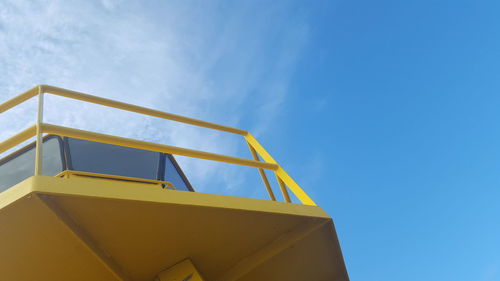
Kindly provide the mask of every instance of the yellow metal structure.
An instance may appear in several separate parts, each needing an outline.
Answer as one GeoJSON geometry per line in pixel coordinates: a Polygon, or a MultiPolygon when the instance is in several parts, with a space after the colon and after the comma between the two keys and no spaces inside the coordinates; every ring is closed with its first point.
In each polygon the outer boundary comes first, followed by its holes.
{"type": "Polygon", "coordinates": [[[204,281],[200,274],[189,259],[187,259],[177,264],[163,272],[159,274],[157,281],[204,281]]]}
{"type": "Polygon", "coordinates": [[[65,178],[69,178],[73,176],[81,176],[95,178],[99,179],[116,180],[132,182],[136,182],[153,184],[161,187],[162,188],[171,188],[172,190],[176,190],[175,186],[171,182],[158,180],[145,179],[141,178],[121,176],[89,172],[69,170],[66,170],[56,175],[56,177],[65,178]]]}
{"type": "Polygon", "coordinates": [[[32,129],[25,130],[0,144],[0,153],[34,136],[37,138],[36,153],[35,175],[41,175],[42,161],[40,161],[42,153],[41,138],[43,133],[66,136],[118,145],[155,151],[209,160],[254,167],[261,169],[269,169],[274,171],[280,185],[285,201],[290,202],[288,192],[283,186],[287,186],[304,205],[316,205],[312,200],[302,189],[270,155],[250,133],[244,130],[234,128],[191,118],[168,113],[107,99],[47,85],[39,85],[12,99],[0,105],[0,113],[4,112],[35,96],[38,96],[38,110],[35,136],[32,129]],[[47,93],[128,111],[179,122],[240,135],[244,136],[251,150],[256,152],[264,161],[251,160],[172,146],[158,144],[80,130],[43,123],[43,95],[47,93]]]}
{"type": "Polygon", "coordinates": [[[269,154],[250,133],[242,130],[49,86],[40,85],[0,105],[0,113],[38,95],[39,99],[39,113],[35,125],[0,143],[0,153],[36,136],[36,174],[0,193],[0,280],[75,281],[97,280],[102,281],[253,281],[257,280],[272,281],[349,281],[332,218],[318,206],[269,154]],[[42,135],[48,133],[117,145],[254,167],[258,169],[271,200],[263,200],[176,190],[170,182],[75,171],[65,171],[55,177],[42,176],[42,135]],[[48,93],[244,136],[252,154],[252,160],[101,134],[43,123],[43,95],[48,93]],[[274,171],[285,202],[277,202],[264,170],[274,171]],[[302,204],[291,203],[289,191],[299,199],[302,204]]]}

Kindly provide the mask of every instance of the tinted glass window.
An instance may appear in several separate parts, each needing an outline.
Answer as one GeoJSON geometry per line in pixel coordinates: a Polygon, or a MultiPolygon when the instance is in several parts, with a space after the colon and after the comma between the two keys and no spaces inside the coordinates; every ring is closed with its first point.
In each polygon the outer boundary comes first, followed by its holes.
{"type": "MultiPolygon", "coordinates": [[[[0,192],[34,175],[35,157],[35,149],[33,144],[28,150],[16,155],[13,157],[0,162],[0,192]]],[[[63,165],[62,161],[60,144],[57,138],[45,139],[43,143],[43,161],[42,174],[46,176],[54,176],[63,171],[63,165]]]]}
{"type": "Polygon", "coordinates": [[[158,175],[159,164],[160,158],[160,153],[156,152],[143,150],[84,140],[68,138],[69,149],[72,167],[73,170],[97,173],[149,179],[157,180],[158,175]]]}
{"type": "Polygon", "coordinates": [[[182,190],[189,191],[189,190],[186,184],[173,163],[172,163],[170,158],[168,156],[164,158],[166,158],[165,171],[165,181],[171,182],[177,190],[182,190]]]}

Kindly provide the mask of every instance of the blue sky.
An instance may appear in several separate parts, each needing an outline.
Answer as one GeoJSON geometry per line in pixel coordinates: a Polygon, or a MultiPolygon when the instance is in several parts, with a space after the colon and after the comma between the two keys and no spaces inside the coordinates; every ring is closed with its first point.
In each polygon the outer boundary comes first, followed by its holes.
{"type": "MultiPolygon", "coordinates": [[[[351,280],[470,280],[489,281],[500,280],[500,110],[500,2],[496,1],[240,1],[122,1],[5,1],[0,1],[0,98],[4,100],[39,83],[46,83],[247,129],[255,133],[258,138],[306,191],[334,218],[351,280]]],[[[47,119],[54,123],[240,156],[250,157],[240,139],[224,135],[88,106],[81,106],[62,99],[50,98],[47,119]]],[[[196,188],[203,191],[257,197],[265,196],[256,171],[180,158],[196,188]]],[[[0,117],[0,139],[34,121],[26,116],[33,104],[0,117]]]]}

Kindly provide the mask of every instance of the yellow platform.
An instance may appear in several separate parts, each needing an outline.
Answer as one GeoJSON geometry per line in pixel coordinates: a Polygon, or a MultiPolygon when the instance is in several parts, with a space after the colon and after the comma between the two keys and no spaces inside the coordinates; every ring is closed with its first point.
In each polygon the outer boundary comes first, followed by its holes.
{"type": "Polygon", "coordinates": [[[68,281],[110,280],[153,281],[163,271],[186,259],[190,259],[205,281],[228,281],[232,280],[251,281],[261,280],[278,281],[346,281],[348,278],[332,220],[320,207],[263,200],[162,189],[148,184],[86,178],[59,178],[36,176],[28,179],[0,194],[0,281],[68,281]]]}

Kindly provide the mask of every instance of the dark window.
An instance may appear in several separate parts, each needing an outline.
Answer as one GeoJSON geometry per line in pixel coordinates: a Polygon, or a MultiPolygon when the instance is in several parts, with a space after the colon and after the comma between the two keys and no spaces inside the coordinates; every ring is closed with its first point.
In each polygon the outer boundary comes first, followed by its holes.
{"type": "Polygon", "coordinates": [[[156,152],[114,145],[84,140],[79,139],[67,138],[71,161],[70,169],[78,171],[90,172],[104,174],[132,177],[157,180],[158,176],[160,157],[160,153],[156,152]]]}
{"type": "MultiPolygon", "coordinates": [[[[35,157],[35,147],[33,143],[27,148],[13,154],[0,161],[0,192],[34,175],[35,157]]],[[[45,138],[43,142],[43,150],[42,175],[49,176],[54,176],[63,171],[63,160],[62,162],[60,139],[56,137],[45,138]]]]}
{"type": "MultiPolygon", "coordinates": [[[[43,148],[43,176],[54,176],[66,169],[103,174],[158,180],[163,180],[171,182],[177,190],[194,191],[172,155],[132,148],[84,140],[69,138],[64,138],[65,145],[63,150],[62,139],[56,136],[49,136],[44,139],[43,148]],[[64,151],[68,162],[63,161],[63,151],[64,151]]],[[[35,144],[31,145],[16,152],[0,161],[0,192],[20,182],[34,174],[35,156],[35,144]]]]}
{"type": "Polygon", "coordinates": [[[171,182],[177,190],[181,190],[190,191],[184,179],[181,175],[182,171],[179,170],[177,165],[172,162],[172,161],[176,161],[170,158],[172,157],[168,155],[164,158],[166,158],[165,169],[165,181],[171,182]]]}

